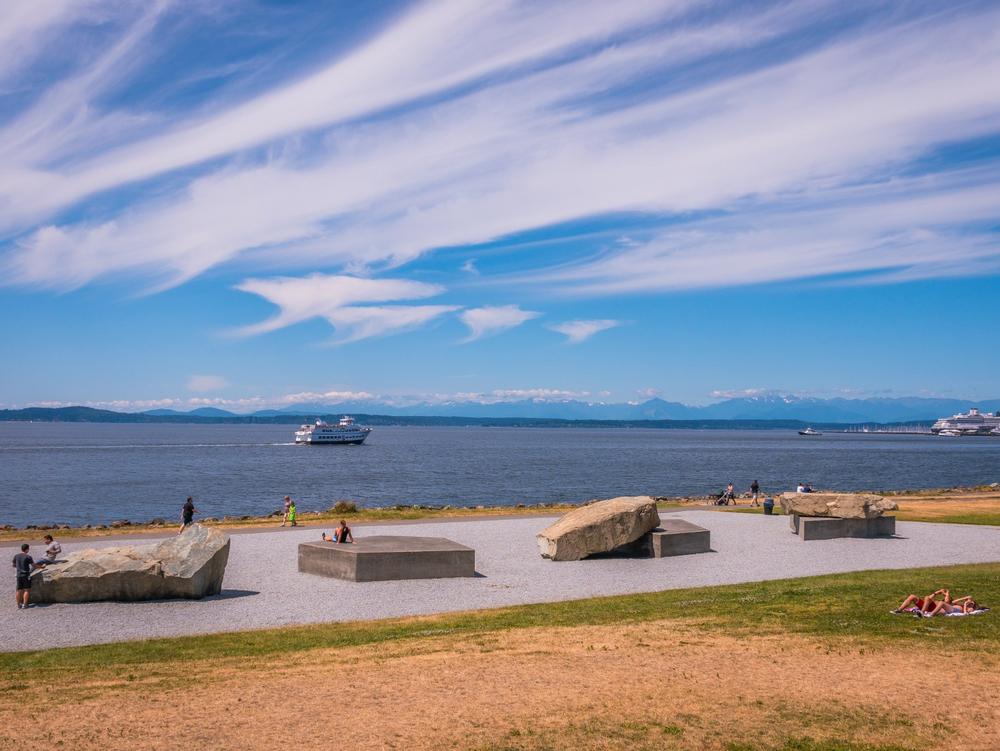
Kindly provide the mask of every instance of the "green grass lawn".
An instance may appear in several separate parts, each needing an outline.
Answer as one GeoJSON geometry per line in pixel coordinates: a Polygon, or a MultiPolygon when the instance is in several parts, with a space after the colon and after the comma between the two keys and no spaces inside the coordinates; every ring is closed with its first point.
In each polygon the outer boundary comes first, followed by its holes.
{"type": "Polygon", "coordinates": [[[986,604],[1000,603],[1000,563],[917,569],[873,571],[588,599],[432,616],[365,622],[336,623],[26,652],[0,654],[0,673],[10,686],[90,674],[123,675],[138,669],[204,660],[262,658],[330,647],[346,647],[433,636],[462,638],[497,631],[535,627],[562,627],[673,619],[708,630],[740,635],[794,633],[836,642],[851,640],[877,646],[900,642],[932,642],[943,647],[994,653],[1000,651],[1000,621],[994,612],[975,617],[922,619],[888,613],[908,592],[925,593],[946,586],[957,595],[970,593],[986,604]]]}

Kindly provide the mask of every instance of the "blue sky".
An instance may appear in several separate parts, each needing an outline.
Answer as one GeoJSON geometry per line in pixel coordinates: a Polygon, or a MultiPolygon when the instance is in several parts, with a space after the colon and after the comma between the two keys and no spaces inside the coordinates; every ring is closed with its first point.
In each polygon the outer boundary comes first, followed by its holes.
{"type": "Polygon", "coordinates": [[[897,3],[648,1],[359,3],[238,1],[121,3],[116,0],[12,0],[0,11],[0,405],[84,403],[125,409],[214,405],[238,410],[358,397],[485,401],[528,397],[626,401],[655,395],[692,404],[759,389],[811,395],[930,395],[997,398],[1000,258],[1000,8],[990,2],[897,3]]]}

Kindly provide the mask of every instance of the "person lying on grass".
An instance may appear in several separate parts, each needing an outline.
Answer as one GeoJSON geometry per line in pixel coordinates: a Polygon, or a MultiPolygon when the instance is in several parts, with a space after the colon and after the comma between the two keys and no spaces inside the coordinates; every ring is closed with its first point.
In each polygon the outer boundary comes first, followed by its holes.
{"type": "Polygon", "coordinates": [[[977,603],[970,595],[952,599],[949,589],[940,589],[922,598],[911,594],[903,602],[894,612],[900,613],[909,612],[929,617],[940,614],[947,615],[959,613],[966,614],[981,609],[982,605],[977,603]],[[935,598],[939,595],[943,596],[940,601],[935,598]]]}
{"type": "Polygon", "coordinates": [[[947,615],[960,613],[965,614],[979,610],[982,606],[975,601],[971,596],[965,596],[953,599],[950,597],[950,593],[946,591],[944,600],[937,603],[934,609],[927,614],[931,616],[940,614],[947,615]]]}
{"type": "Polygon", "coordinates": [[[928,595],[921,597],[911,594],[906,597],[903,602],[894,612],[900,613],[903,612],[925,613],[929,612],[937,607],[938,603],[935,599],[937,595],[942,595],[947,591],[943,589],[939,589],[928,595]]]}
{"type": "Polygon", "coordinates": [[[340,543],[355,542],[351,531],[344,520],[341,520],[338,528],[335,529],[332,536],[328,537],[325,532],[322,535],[322,540],[327,542],[340,543]]]}

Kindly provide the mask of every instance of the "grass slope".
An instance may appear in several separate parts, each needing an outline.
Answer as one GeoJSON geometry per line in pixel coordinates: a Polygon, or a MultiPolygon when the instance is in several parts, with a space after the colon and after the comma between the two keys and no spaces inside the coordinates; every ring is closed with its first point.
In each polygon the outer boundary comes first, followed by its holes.
{"type": "Polygon", "coordinates": [[[875,645],[890,642],[932,642],[943,647],[992,653],[1000,653],[1000,622],[994,613],[974,617],[923,619],[888,614],[908,592],[924,593],[945,586],[958,595],[969,593],[988,605],[1000,603],[1000,563],[917,569],[874,571],[579,600],[458,613],[367,622],[336,623],[36,651],[0,654],[0,673],[9,683],[0,690],[71,678],[120,677],[138,669],[181,670],[192,662],[225,660],[253,666],[255,659],[325,648],[348,647],[432,636],[458,640],[489,632],[534,627],[553,628],[673,619],[730,635],[792,633],[832,640],[850,639],[875,645]]]}

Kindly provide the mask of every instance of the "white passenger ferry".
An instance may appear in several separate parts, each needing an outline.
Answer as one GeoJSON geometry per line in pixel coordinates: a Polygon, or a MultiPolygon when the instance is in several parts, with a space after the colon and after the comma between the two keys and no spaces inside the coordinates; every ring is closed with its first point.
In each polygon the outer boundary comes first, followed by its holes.
{"type": "Polygon", "coordinates": [[[931,432],[940,435],[950,436],[959,435],[1000,435],[1000,411],[992,414],[988,413],[981,413],[979,409],[973,408],[967,413],[961,413],[937,420],[931,428],[931,432]]]}
{"type": "Polygon", "coordinates": [[[343,416],[337,425],[332,425],[318,419],[312,424],[304,424],[295,433],[295,444],[362,444],[371,432],[373,428],[357,426],[353,418],[348,416],[343,416]]]}

